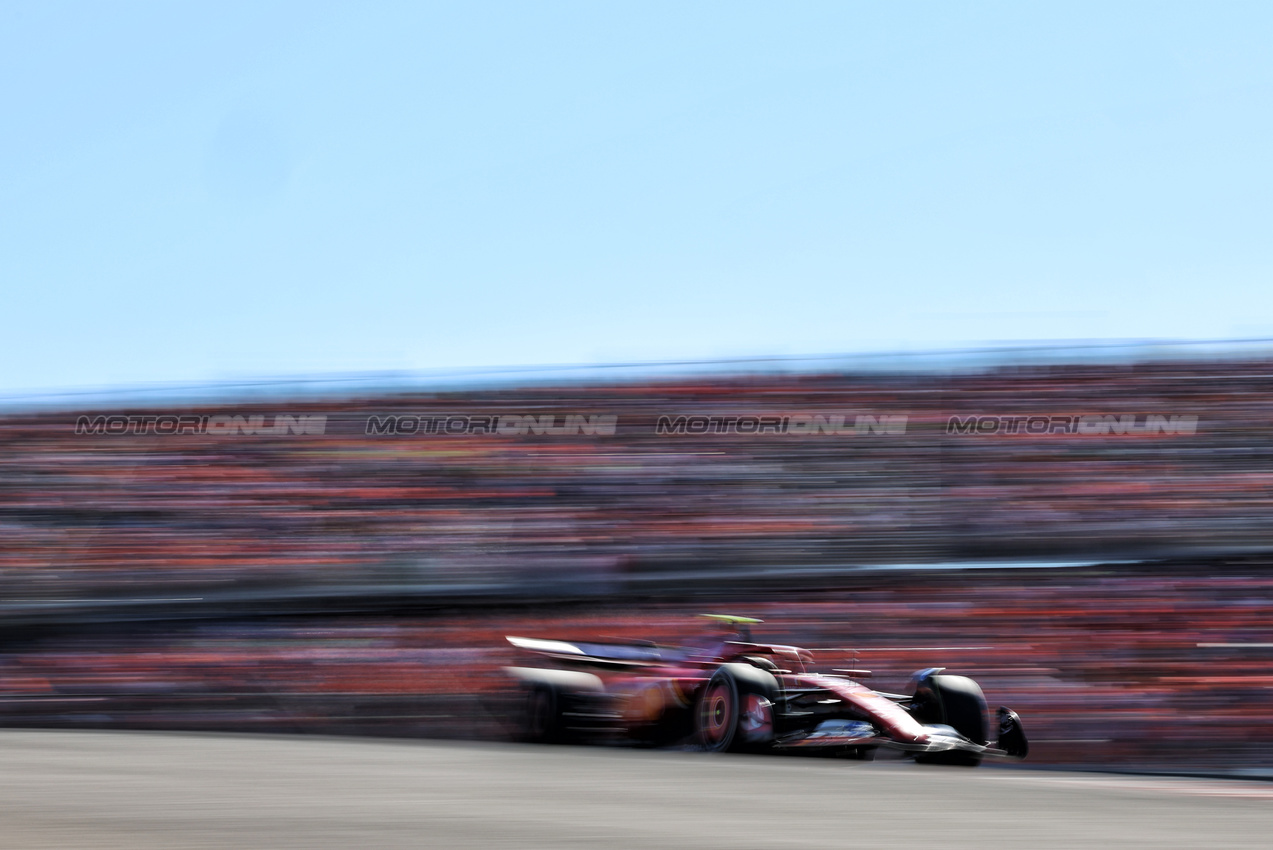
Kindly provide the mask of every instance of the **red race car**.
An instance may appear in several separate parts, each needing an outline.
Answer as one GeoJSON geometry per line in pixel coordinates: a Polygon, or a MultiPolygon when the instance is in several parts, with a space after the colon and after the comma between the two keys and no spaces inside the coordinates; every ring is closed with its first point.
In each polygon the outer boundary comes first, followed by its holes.
{"type": "Polygon", "coordinates": [[[793,646],[754,642],[749,628],[759,619],[706,614],[713,625],[708,634],[677,648],[645,643],[585,643],[509,636],[507,641],[528,656],[527,665],[504,668],[520,686],[522,713],[519,724],[524,740],[551,742],[624,739],[647,745],[693,744],[710,751],[772,751],[812,749],[869,760],[880,746],[905,752],[918,762],[973,766],[987,756],[1025,758],[1029,746],[1017,713],[1000,706],[993,740],[985,697],[976,681],[931,668],[916,672],[908,695],[877,692],[859,682],[869,671],[841,669],[815,673],[813,652],[793,646]]]}

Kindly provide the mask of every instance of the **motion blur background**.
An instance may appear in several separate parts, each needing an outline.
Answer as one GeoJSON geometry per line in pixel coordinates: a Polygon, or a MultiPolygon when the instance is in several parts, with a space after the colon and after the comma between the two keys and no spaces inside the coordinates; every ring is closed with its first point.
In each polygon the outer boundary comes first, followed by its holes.
{"type": "Polygon", "coordinates": [[[12,2],[0,7],[0,159],[0,633],[0,724],[505,737],[499,689],[504,633],[677,639],[703,609],[764,617],[773,640],[856,648],[881,688],[899,690],[915,668],[940,664],[980,679],[991,699],[1021,710],[1040,763],[1273,769],[1273,585],[1272,292],[1270,285],[1270,8],[1265,4],[906,4],[474,4],[228,3],[206,8],[12,2]],[[368,419],[395,417],[613,417],[613,429],[438,434],[369,432],[368,419]],[[791,420],[845,420],[845,433],[662,432],[660,417],[791,420]],[[228,429],[158,433],[159,416],[231,423],[228,429]],[[294,434],[280,417],[321,417],[322,428],[294,434]],[[110,417],[155,418],[111,434],[110,417]]]}
{"type": "Polygon", "coordinates": [[[0,705],[7,722],[507,737],[512,731],[499,707],[504,634],[675,639],[692,630],[693,613],[722,608],[771,620],[765,635],[801,645],[854,647],[885,689],[901,690],[913,669],[941,665],[978,677],[992,699],[1016,706],[1028,720],[1038,761],[1259,768],[1273,755],[1272,531],[1267,520],[1273,491],[1269,358],[1185,358],[1172,360],[1002,364],[948,371],[784,372],[333,397],[19,413],[0,419],[6,635],[0,705]],[[835,432],[744,432],[714,422],[814,417],[851,423],[835,432]],[[241,425],[194,433],[155,433],[162,416],[241,425]],[[551,429],[471,427],[485,416],[555,422],[551,429]],[[275,432],[283,417],[324,417],[322,433],[275,432]],[[567,416],[614,417],[612,428],[566,428],[567,416]],[[415,420],[440,422],[426,434],[415,420]]]}

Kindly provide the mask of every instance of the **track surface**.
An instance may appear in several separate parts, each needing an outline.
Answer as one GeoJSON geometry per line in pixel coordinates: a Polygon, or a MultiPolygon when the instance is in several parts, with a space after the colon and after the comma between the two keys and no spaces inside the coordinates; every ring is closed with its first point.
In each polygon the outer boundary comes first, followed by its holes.
{"type": "Polygon", "coordinates": [[[0,731],[0,848],[371,848],[375,847],[520,848],[821,848],[903,843],[935,848],[1268,847],[1273,821],[1273,783],[1184,780],[984,768],[977,770],[923,768],[900,762],[855,763],[827,760],[614,750],[332,739],[126,733],[0,731]]]}

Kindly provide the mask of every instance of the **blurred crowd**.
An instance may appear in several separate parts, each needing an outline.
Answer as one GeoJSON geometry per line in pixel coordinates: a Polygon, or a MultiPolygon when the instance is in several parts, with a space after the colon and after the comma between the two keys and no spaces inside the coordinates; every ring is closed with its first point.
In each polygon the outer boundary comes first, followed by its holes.
{"type": "MultiPolygon", "coordinates": [[[[869,683],[882,691],[903,692],[912,671],[938,665],[980,681],[992,707],[1005,703],[1020,712],[1033,743],[1032,762],[1215,769],[1268,768],[1273,761],[1273,579],[1266,565],[1199,564],[1189,567],[1125,574],[1088,570],[959,571],[932,575],[922,582],[878,575],[837,591],[783,593],[727,603],[730,612],[763,617],[755,638],[810,647],[824,670],[848,665],[873,671],[869,683]]],[[[650,639],[673,646],[704,629],[694,613],[719,608],[705,601],[658,605],[646,603],[456,611],[425,617],[314,617],[122,628],[99,627],[8,642],[0,657],[0,724],[364,733],[507,739],[515,727],[514,701],[500,667],[515,660],[504,634],[590,640],[650,639]]]]}
{"type": "Polygon", "coordinates": [[[555,587],[585,578],[613,591],[632,576],[774,567],[936,562],[985,558],[1143,558],[1204,552],[1265,550],[1273,543],[1273,439],[1268,362],[1199,362],[1009,368],[953,374],[800,375],[403,395],[304,403],[274,402],[159,411],[193,416],[326,415],[324,434],[76,434],[77,417],[102,411],[58,411],[0,417],[0,573],[9,601],[295,585],[555,587]],[[370,415],[510,414],[615,416],[619,426],[609,434],[368,434],[365,424],[370,415]],[[835,434],[658,433],[659,417],[794,417],[814,415],[905,417],[904,431],[835,434]],[[1092,417],[1197,417],[1189,433],[950,433],[951,416],[1092,417]]]}
{"type": "Polygon", "coordinates": [[[912,669],[944,665],[980,679],[992,699],[1020,710],[1042,761],[1273,765],[1273,630],[1269,625],[1273,545],[1273,369],[1267,360],[1001,367],[978,372],[761,376],[545,387],[108,411],[116,416],[325,417],[322,433],[258,427],[213,433],[89,433],[76,422],[101,410],[11,413],[0,418],[0,608],[10,631],[0,650],[0,723],[370,732],[488,737],[507,733],[499,708],[506,633],[649,638],[675,644],[697,607],[716,608],[717,592],[766,620],[775,641],[859,648],[854,665],[876,668],[880,688],[900,690],[912,669]],[[219,601],[219,613],[197,625],[90,625],[74,606],[138,600],[219,601]],[[366,427],[370,418],[552,417],[553,428],[393,434],[366,427]],[[402,596],[396,615],[282,617],[269,600],[352,597],[360,591],[402,596]],[[1117,431],[976,432],[951,420],[1031,416],[1062,423],[1096,415],[1139,426],[1117,431]],[[815,416],[846,423],[836,434],[660,428],[678,418],[787,422],[815,416]],[[991,559],[1101,562],[1102,568],[949,570],[925,567],[991,559]],[[411,605],[471,602],[477,592],[497,606],[537,599],[541,607],[411,616],[411,605]],[[646,593],[674,599],[691,575],[704,602],[653,605],[646,593]],[[615,418],[611,429],[560,428],[567,415],[615,418]],[[1196,423],[1173,433],[1143,427],[1153,416],[1196,423]],[[863,564],[898,568],[868,575],[850,571],[863,564]],[[745,592],[742,576],[768,577],[745,592]],[[588,607],[561,606],[591,593],[588,607]]]}

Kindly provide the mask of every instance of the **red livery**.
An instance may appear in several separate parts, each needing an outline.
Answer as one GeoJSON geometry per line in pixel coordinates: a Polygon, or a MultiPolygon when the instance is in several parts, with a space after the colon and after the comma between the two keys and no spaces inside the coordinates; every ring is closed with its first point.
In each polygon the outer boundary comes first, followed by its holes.
{"type": "Polygon", "coordinates": [[[880,747],[900,750],[923,763],[977,765],[986,756],[1025,758],[1029,747],[1018,715],[1000,706],[992,739],[986,701],[976,681],[935,668],[917,671],[907,694],[880,693],[858,682],[868,671],[841,669],[815,673],[813,652],[799,647],[753,642],[749,627],[760,620],[709,614],[716,632],[677,648],[644,643],[593,643],[510,637],[508,641],[536,662],[505,669],[520,684],[523,697],[522,733],[533,741],[604,740],[617,736],[648,745],[694,744],[709,751],[777,751],[808,747],[866,760],[880,747]]]}

